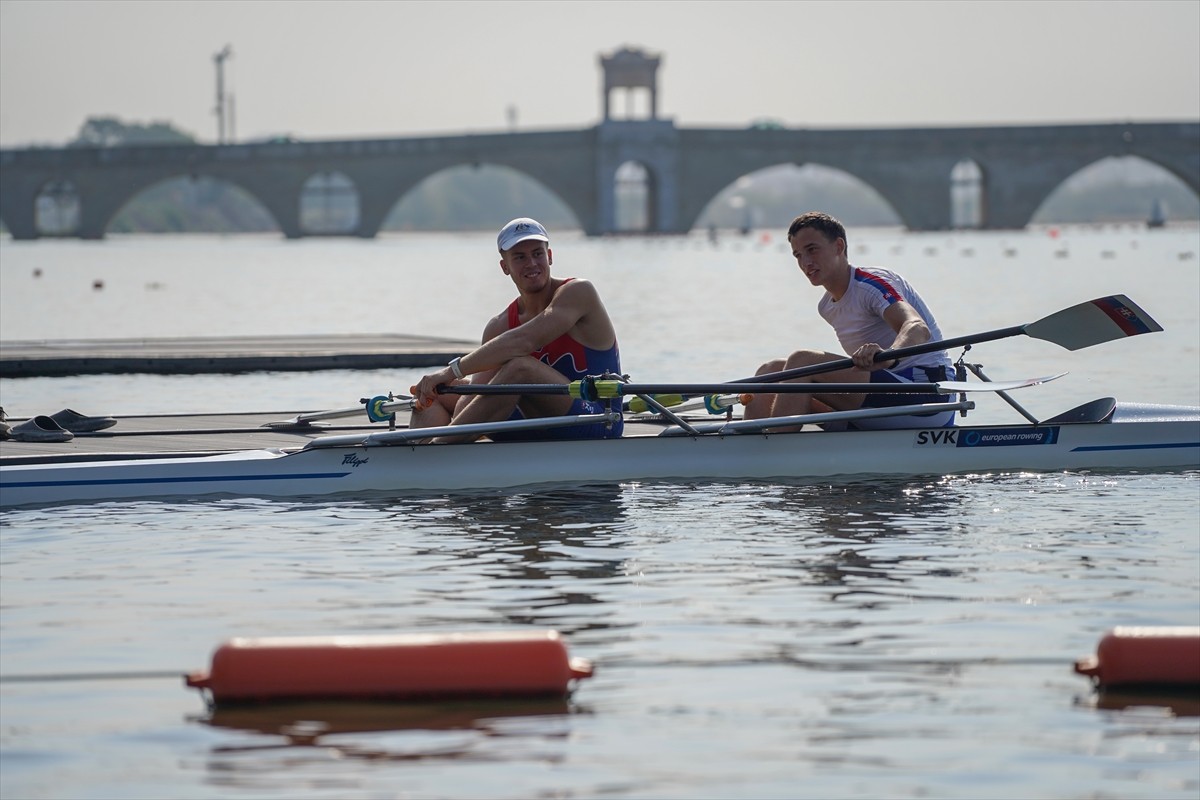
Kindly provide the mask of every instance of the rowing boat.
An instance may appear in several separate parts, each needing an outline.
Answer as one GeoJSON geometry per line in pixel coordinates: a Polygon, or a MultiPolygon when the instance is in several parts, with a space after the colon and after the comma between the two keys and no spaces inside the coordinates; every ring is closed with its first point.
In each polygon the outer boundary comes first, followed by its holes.
{"type": "MultiPolygon", "coordinates": [[[[218,494],[263,497],[297,497],[370,492],[395,494],[505,488],[542,484],[582,484],[607,482],[768,480],[892,474],[905,475],[1067,470],[1200,468],[1200,408],[1125,404],[1102,398],[1038,424],[989,425],[889,430],[813,430],[773,433],[758,424],[771,420],[735,420],[693,425],[694,433],[672,425],[627,425],[626,434],[617,439],[574,441],[482,442],[428,445],[414,436],[440,433],[440,429],[366,432],[318,437],[295,449],[267,448],[205,456],[158,454],[114,460],[32,460],[0,464],[0,506],[146,498],[191,497],[218,494]]],[[[853,411],[808,415],[811,424],[853,420],[853,411]]],[[[606,414],[558,419],[562,424],[603,422],[606,414]]],[[[937,405],[961,410],[971,404],[960,401],[937,405]]],[[[900,406],[897,411],[929,410],[900,406]]],[[[773,424],[796,423],[794,417],[773,424]]]]}
{"type": "MultiPolygon", "coordinates": [[[[375,397],[358,407],[306,414],[263,426],[271,431],[305,431],[302,446],[236,448],[205,455],[176,451],[92,454],[57,453],[0,458],[0,506],[222,495],[291,498],[366,493],[406,494],[561,484],[660,481],[820,480],[838,476],[905,475],[1056,471],[1200,469],[1200,408],[1116,402],[1112,397],[1093,400],[1047,420],[1037,420],[1012,399],[1008,393],[1040,385],[1060,376],[1005,382],[991,382],[976,365],[968,365],[981,382],[951,381],[907,386],[910,391],[943,395],[941,402],[748,420],[734,417],[728,402],[705,403],[724,417],[699,419],[667,406],[694,393],[718,392],[725,397],[741,391],[816,392],[817,384],[772,382],[800,377],[793,371],[717,384],[637,384],[605,378],[566,384],[446,387],[462,393],[565,393],[607,400],[607,413],[414,429],[396,428],[394,413],[410,404],[407,399],[375,397]],[[920,421],[901,429],[858,429],[866,420],[954,411],[964,415],[974,407],[973,392],[1000,396],[1028,419],[1026,423],[921,427],[920,421]],[[592,440],[510,441],[510,435],[562,426],[616,422],[625,419],[625,432],[618,438],[592,440]],[[389,426],[327,435],[313,423],[364,410],[374,425],[387,421],[389,426]],[[485,437],[504,432],[506,440],[435,444],[430,437],[469,434],[485,437]],[[649,414],[629,413],[628,394],[642,401],[649,414]],[[674,393],[667,403],[659,392],[674,393]]],[[[1082,304],[1029,325],[952,340],[961,345],[1021,334],[1058,342],[1071,349],[1161,329],[1123,295],[1082,304]]],[[[862,385],[821,384],[820,392],[872,390],[862,385]]],[[[897,384],[883,384],[873,390],[897,393],[897,384]]],[[[895,357],[898,350],[879,353],[879,360],[895,357]]]]}

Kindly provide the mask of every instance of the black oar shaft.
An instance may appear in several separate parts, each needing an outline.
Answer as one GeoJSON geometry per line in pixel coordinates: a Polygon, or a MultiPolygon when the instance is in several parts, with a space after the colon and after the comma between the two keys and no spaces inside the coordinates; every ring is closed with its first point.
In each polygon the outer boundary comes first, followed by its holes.
{"type": "MultiPolygon", "coordinates": [[[[937,383],[809,383],[803,384],[751,383],[726,383],[630,383],[620,384],[618,394],[622,396],[668,394],[700,395],[729,393],[733,391],[752,393],[810,393],[833,394],[860,393],[913,394],[932,394],[940,392],[937,383]]],[[[458,384],[439,386],[439,392],[446,394],[475,395],[571,395],[571,384],[458,384]]]]}
{"type": "Polygon", "coordinates": [[[874,393],[897,394],[938,394],[938,383],[871,383],[861,382],[831,383],[781,384],[773,382],[738,382],[735,386],[728,382],[720,383],[624,384],[621,394],[628,395],[678,394],[685,395],[719,394],[735,392],[742,393],[809,393],[832,394],[874,393]]]}
{"type": "MultiPolygon", "coordinates": [[[[876,354],[874,361],[878,363],[949,349],[963,345],[976,344],[1019,335],[1025,332],[1025,324],[981,333],[940,340],[935,340],[912,346],[882,351],[876,354]]],[[[769,373],[731,381],[736,384],[749,383],[770,383],[815,375],[853,367],[855,362],[847,357],[826,362],[769,373]]]]}
{"type": "Polygon", "coordinates": [[[571,384],[499,384],[495,385],[466,383],[449,385],[442,384],[437,387],[439,394],[476,395],[571,395],[571,384]]]}

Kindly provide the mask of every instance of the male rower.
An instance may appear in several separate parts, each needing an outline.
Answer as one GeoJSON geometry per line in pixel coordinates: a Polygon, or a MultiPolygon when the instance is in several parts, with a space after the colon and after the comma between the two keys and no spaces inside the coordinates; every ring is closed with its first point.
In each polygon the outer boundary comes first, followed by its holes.
{"type": "MultiPolygon", "coordinates": [[[[438,394],[437,386],[467,382],[495,384],[566,384],[589,375],[620,374],[619,350],[614,326],[594,286],[585,279],[551,277],[553,258],[546,229],[533,218],[517,218],[504,225],[497,237],[501,271],[514,282],[519,295],[506,309],[486,323],[480,347],[454,360],[441,370],[423,377],[411,390],[415,398],[410,428],[416,428],[596,413],[608,410],[604,402],[573,399],[567,395],[472,395],[438,394]]],[[[487,435],[493,439],[575,439],[620,437],[621,421],[487,435]]],[[[432,441],[469,441],[479,436],[440,437],[432,441]]]]}
{"type": "MultiPolygon", "coordinates": [[[[795,218],[786,234],[795,260],[812,285],[826,289],[818,304],[818,312],[834,329],[840,343],[854,363],[854,367],[797,378],[794,382],[884,384],[946,381],[953,373],[949,357],[945,350],[877,363],[874,358],[878,352],[918,345],[943,338],[934,316],[915,289],[897,273],[877,267],[857,267],[849,264],[846,231],[841,222],[826,213],[809,212],[795,218]]],[[[748,419],[805,414],[812,412],[943,402],[948,398],[937,394],[823,393],[810,394],[759,394],[747,405],[743,416],[748,419]]],[[[906,415],[854,420],[854,428],[942,427],[954,423],[954,410],[932,414],[906,415]]],[[[757,375],[838,360],[844,356],[816,350],[798,350],[785,359],[769,361],[758,369],[757,375]]]]}

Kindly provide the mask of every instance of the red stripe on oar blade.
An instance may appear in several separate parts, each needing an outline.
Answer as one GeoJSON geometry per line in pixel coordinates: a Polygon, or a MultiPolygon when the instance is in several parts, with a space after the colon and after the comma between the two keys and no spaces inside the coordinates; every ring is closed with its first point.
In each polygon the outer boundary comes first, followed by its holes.
{"type": "Polygon", "coordinates": [[[1094,305],[1104,312],[1126,335],[1131,336],[1153,332],[1160,329],[1151,327],[1138,315],[1138,310],[1124,303],[1120,298],[1111,296],[1092,301],[1094,305]]]}

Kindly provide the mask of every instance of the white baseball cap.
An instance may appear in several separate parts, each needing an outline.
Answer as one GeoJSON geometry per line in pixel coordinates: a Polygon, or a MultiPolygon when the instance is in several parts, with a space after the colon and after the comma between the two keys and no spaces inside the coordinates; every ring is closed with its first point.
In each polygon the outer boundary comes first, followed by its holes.
{"type": "Polygon", "coordinates": [[[519,242],[530,239],[534,239],[549,243],[549,239],[545,228],[536,220],[529,218],[516,218],[507,223],[500,231],[497,238],[498,247],[501,252],[509,250],[519,242]]]}

